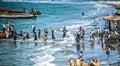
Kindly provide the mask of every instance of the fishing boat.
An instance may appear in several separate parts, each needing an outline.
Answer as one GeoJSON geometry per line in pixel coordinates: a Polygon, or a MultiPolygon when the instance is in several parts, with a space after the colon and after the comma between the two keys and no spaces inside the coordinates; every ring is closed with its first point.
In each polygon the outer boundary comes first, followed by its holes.
{"type": "Polygon", "coordinates": [[[38,15],[42,13],[40,11],[36,11],[36,10],[32,12],[28,12],[33,15],[38,15]]]}
{"type": "Polygon", "coordinates": [[[10,10],[6,9],[0,8],[0,18],[32,18],[36,16],[37,15],[41,14],[41,12],[39,11],[35,11],[37,10],[29,12],[23,11],[10,10]]]}
{"type": "Polygon", "coordinates": [[[31,18],[35,17],[35,16],[29,13],[1,13],[0,16],[0,18],[31,18]]]}

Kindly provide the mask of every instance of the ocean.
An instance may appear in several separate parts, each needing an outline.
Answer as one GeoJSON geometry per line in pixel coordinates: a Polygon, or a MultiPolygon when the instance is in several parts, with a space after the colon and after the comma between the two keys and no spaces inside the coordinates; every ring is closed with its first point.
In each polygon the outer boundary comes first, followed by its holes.
{"type": "Polygon", "coordinates": [[[117,56],[117,52],[111,52],[111,56],[110,54],[111,59],[109,61],[105,53],[105,49],[104,44],[102,48],[101,46],[97,41],[97,37],[94,44],[89,44],[91,43],[87,42],[80,44],[80,47],[78,51],[77,47],[76,49],[76,44],[73,37],[72,32],[75,31],[79,30],[79,27],[82,26],[85,30],[85,40],[89,40],[89,33],[91,29],[94,29],[95,32],[100,26],[103,30],[105,27],[105,20],[100,20],[100,18],[109,15],[114,15],[112,14],[116,11],[115,8],[110,5],[96,3],[94,2],[47,2],[41,3],[31,2],[33,3],[25,2],[0,2],[0,7],[3,8],[16,10],[20,10],[22,11],[25,7],[26,11],[31,11],[32,7],[34,10],[38,10],[42,12],[42,14],[37,16],[36,18],[28,19],[14,19],[4,18],[0,18],[0,30],[2,30],[2,24],[5,22],[14,22],[14,28],[18,33],[21,29],[24,32],[29,32],[31,36],[30,35],[31,39],[28,41],[27,42],[19,40],[15,42],[11,41],[0,41],[0,66],[69,66],[69,62],[70,58],[78,58],[78,56],[79,50],[83,50],[83,56],[85,61],[88,62],[93,59],[95,58],[100,59],[101,63],[105,64],[110,63],[119,59],[117,56]],[[34,42],[33,40],[32,31],[32,26],[33,24],[36,28],[36,32],[38,32],[38,29],[41,29],[42,32],[41,37],[38,41],[34,42]],[[62,39],[62,33],[61,28],[65,25],[68,32],[67,33],[67,37],[64,39],[62,39]],[[45,42],[43,41],[44,29],[46,29],[47,28],[49,32],[49,39],[45,42]],[[55,34],[56,40],[54,41],[51,40],[51,29],[53,29],[53,27],[56,31],[55,34]],[[84,12],[84,15],[82,15],[82,12],[84,12]],[[96,25],[98,26],[93,26],[96,25]]]}

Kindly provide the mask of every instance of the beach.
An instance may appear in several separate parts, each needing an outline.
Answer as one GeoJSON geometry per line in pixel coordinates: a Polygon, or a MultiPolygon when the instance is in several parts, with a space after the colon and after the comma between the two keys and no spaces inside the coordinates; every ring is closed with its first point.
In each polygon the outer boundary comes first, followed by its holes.
{"type": "Polygon", "coordinates": [[[109,66],[109,64],[115,63],[119,61],[120,59],[118,56],[119,55],[118,52],[119,48],[114,51],[111,50],[110,53],[110,58],[107,57],[106,52],[105,42],[101,43],[100,44],[99,39],[96,35],[94,42],[90,42],[90,32],[92,28],[96,33],[97,31],[97,29],[100,28],[104,31],[106,20],[101,20],[99,19],[108,15],[114,15],[114,14],[117,10],[111,5],[106,5],[109,4],[115,4],[112,2],[108,3],[99,3],[93,2],[95,3],[85,2],[76,3],[72,2],[59,2],[61,3],[56,2],[44,3],[40,3],[14,2],[2,2],[0,6],[0,7],[10,9],[18,10],[22,10],[24,6],[28,12],[31,8],[29,7],[31,7],[35,10],[39,10],[43,13],[41,15],[37,15],[37,18],[29,19],[16,19],[0,18],[0,31],[2,31],[2,24],[4,24],[4,22],[8,22],[9,23],[14,22],[14,28],[18,33],[22,30],[24,32],[29,32],[30,36],[30,39],[28,40],[24,40],[22,41],[21,39],[13,40],[6,39],[0,40],[0,66],[6,65],[11,66],[70,66],[69,63],[70,59],[72,58],[77,59],[80,51],[83,51],[83,58],[85,62],[89,62],[94,59],[99,59],[100,61],[101,66],[109,66]],[[74,34],[73,33],[79,30],[80,26],[85,30],[84,40],[80,40],[80,43],[76,43],[74,34]],[[34,42],[34,37],[32,32],[32,28],[33,24],[36,28],[36,33],[38,33],[38,29],[41,29],[41,38],[35,41],[34,42]],[[44,29],[46,29],[47,27],[48,33],[48,39],[45,43],[43,38],[44,36],[44,29]],[[56,30],[55,35],[54,33],[56,39],[54,40],[51,39],[51,30],[54,28],[56,30]],[[62,32],[61,27],[62,29],[65,25],[66,27],[66,37],[64,38],[62,38],[62,32]],[[7,6],[7,5],[11,5],[12,6],[7,6]],[[21,5],[22,6],[17,6],[17,5],[21,5]],[[84,15],[82,14],[84,11],[84,15]],[[79,45],[79,47],[76,46],[79,45]]]}

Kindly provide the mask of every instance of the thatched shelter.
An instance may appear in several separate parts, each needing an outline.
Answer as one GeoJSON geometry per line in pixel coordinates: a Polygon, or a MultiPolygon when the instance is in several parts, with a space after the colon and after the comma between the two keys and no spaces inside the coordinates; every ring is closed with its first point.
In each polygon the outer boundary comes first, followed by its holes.
{"type": "Polygon", "coordinates": [[[107,16],[102,18],[104,19],[102,20],[107,20],[107,21],[106,25],[108,29],[110,29],[119,28],[120,26],[120,16],[107,16]]]}

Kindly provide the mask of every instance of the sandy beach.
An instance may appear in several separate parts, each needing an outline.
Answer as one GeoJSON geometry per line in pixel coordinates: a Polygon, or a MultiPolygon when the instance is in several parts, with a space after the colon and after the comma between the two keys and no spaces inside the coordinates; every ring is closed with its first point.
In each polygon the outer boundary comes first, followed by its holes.
{"type": "Polygon", "coordinates": [[[103,4],[114,5],[115,6],[116,5],[120,5],[120,1],[100,1],[102,2],[97,2],[103,4]]]}

